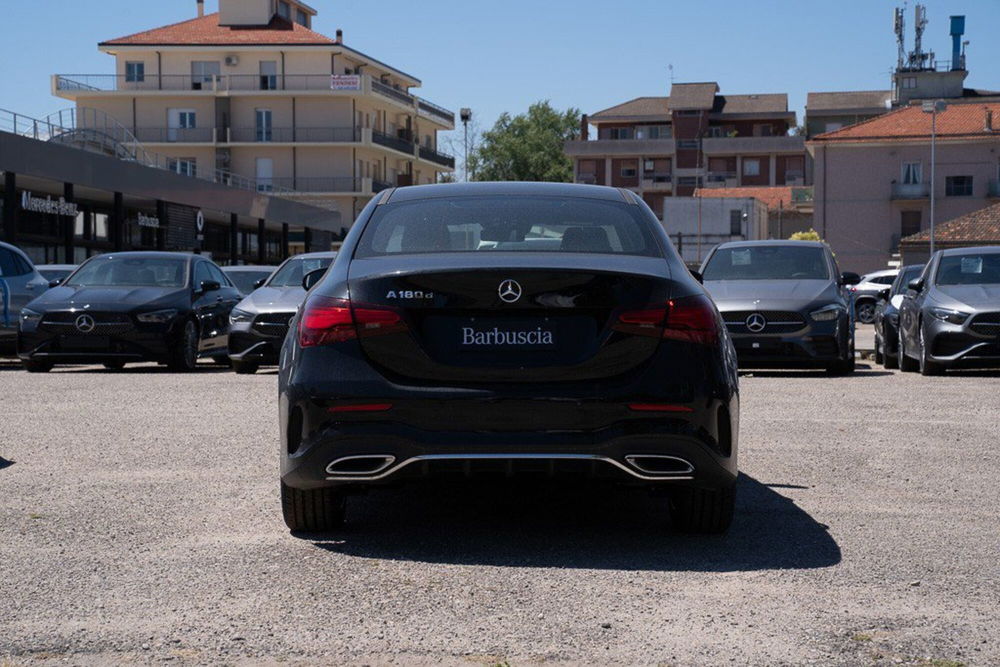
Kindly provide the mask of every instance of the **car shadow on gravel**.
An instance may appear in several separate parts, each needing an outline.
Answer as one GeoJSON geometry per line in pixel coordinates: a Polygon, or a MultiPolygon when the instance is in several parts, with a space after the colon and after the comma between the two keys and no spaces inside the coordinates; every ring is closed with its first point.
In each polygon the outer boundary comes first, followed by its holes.
{"type": "Polygon", "coordinates": [[[0,457],[0,470],[2,470],[10,466],[14,465],[14,461],[8,460],[2,457],[0,457]]]}
{"type": "MultiPolygon", "coordinates": [[[[728,572],[774,569],[804,569],[828,567],[840,562],[842,552],[826,528],[792,501],[753,478],[743,475],[738,484],[736,517],[728,533],[722,536],[685,535],[671,530],[667,516],[667,499],[638,490],[580,485],[574,487],[524,483],[433,487],[421,484],[350,498],[347,530],[336,535],[296,534],[299,538],[311,540],[319,549],[349,556],[437,563],[510,567],[547,567],[627,570],[728,572]]],[[[800,488],[792,484],[774,484],[783,488],[800,488]]]]}
{"type": "Polygon", "coordinates": [[[779,370],[765,369],[757,370],[753,369],[739,370],[740,377],[755,377],[801,379],[809,379],[814,380],[818,378],[845,379],[858,379],[883,376],[890,376],[895,374],[891,371],[859,367],[853,373],[845,375],[828,375],[824,370],[779,370]]]}

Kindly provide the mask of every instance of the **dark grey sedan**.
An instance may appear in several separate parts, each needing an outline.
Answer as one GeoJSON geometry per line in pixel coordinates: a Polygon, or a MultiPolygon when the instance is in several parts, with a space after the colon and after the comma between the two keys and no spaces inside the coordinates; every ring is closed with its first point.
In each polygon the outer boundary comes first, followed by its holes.
{"type": "Polygon", "coordinates": [[[846,374],[854,371],[854,327],[849,298],[843,286],[858,283],[859,275],[852,273],[840,273],[832,253],[824,243],[799,241],[747,241],[721,244],[712,250],[701,269],[705,287],[713,297],[733,339],[741,368],[824,368],[834,374],[846,374]]]}
{"type": "Polygon", "coordinates": [[[874,333],[875,361],[888,369],[898,368],[898,335],[899,309],[910,281],[920,275],[924,267],[923,263],[905,266],[899,270],[893,282],[889,288],[885,288],[879,296],[879,301],[874,314],[874,333]]]}
{"type": "Polygon", "coordinates": [[[900,306],[899,349],[899,368],[905,372],[919,371],[925,375],[937,375],[951,368],[977,368],[1000,367],[1000,246],[950,249],[936,252],[920,276],[910,282],[900,306]]]}

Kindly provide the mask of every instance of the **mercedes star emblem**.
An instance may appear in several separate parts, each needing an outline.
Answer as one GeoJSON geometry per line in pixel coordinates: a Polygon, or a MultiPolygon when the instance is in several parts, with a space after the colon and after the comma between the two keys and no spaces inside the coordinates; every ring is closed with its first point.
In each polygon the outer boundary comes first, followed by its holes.
{"type": "Polygon", "coordinates": [[[765,317],[760,313],[752,313],[746,320],[747,329],[751,332],[758,333],[764,330],[767,323],[765,317]]]}
{"type": "Polygon", "coordinates": [[[519,300],[522,295],[522,289],[519,283],[512,279],[506,279],[501,282],[498,289],[498,294],[501,300],[507,303],[513,303],[519,300]]]}
{"type": "Polygon", "coordinates": [[[89,333],[93,331],[96,325],[94,318],[90,315],[85,313],[78,316],[75,321],[75,325],[78,331],[82,333],[89,333]]]}

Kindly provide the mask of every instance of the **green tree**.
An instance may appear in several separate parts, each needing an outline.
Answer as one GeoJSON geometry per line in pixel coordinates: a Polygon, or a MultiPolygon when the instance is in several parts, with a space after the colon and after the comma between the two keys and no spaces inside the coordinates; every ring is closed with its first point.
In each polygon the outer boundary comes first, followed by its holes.
{"type": "Polygon", "coordinates": [[[513,116],[505,112],[498,119],[492,129],[483,133],[479,144],[469,158],[472,181],[534,181],[571,182],[573,178],[572,161],[564,154],[564,142],[579,137],[580,111],[574,108],[563,111],[555,110],[546,99],[531,105],[526,114],[513,116]]]}
{"type": "Polygon", "coordinates": [[[810,241],[823,241],[818,232],[811,228],[807,231],[794,232],[789,238],[789,240],[810,241]]]}

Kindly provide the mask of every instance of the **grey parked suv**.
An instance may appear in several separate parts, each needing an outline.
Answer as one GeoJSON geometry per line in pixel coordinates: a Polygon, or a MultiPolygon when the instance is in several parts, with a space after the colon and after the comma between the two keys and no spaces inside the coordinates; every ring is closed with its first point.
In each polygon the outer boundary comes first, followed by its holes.
{"type": "Polygon", "coordinates": [[[840,273],[832,253],[824,243],[800,241],[748,241],[721,244],[712,250],[701,269],[705,287],[713,297],[734,342],[741,368],[824,368],[835,375],[854,371],[854,323],[850,310],[850,299],[844,286],[858,283],[859,275],[852,273],[840,273]]]}
{"type": "Polygon", "coordinates": [[[19,249],[12,245],[0,242],[0,352],[13,352],[16,348],[18,324],[21,309],[31,301],[48,289],[50,282],[40,274],[27,256],[19,249]]]}

